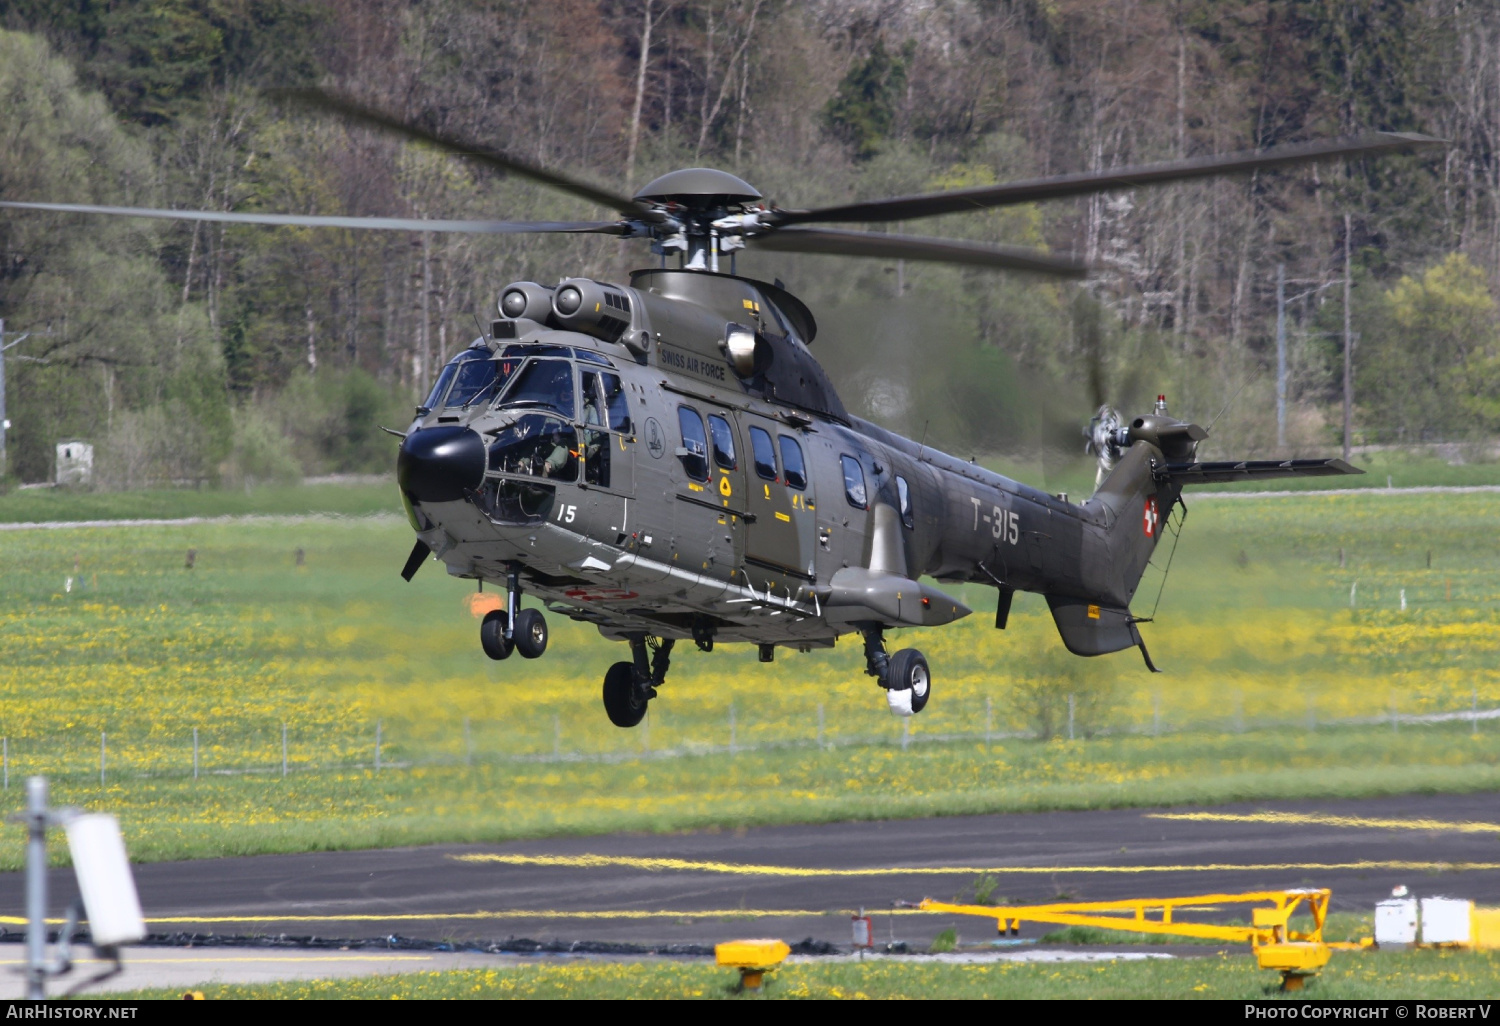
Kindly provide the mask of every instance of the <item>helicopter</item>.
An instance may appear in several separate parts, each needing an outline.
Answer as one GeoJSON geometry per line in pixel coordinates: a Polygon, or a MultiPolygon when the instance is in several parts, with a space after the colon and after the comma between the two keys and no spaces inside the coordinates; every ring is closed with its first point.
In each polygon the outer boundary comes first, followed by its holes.
{"type": "Polygon", "coordinates": [[[470,139],[437,133],[333,92],[303,89],[279,97],[519,175],[619,214],[609,221],[527,222],[287,215],[1,201],[0,208],[256,224],[472,233],[584,233],[647,241],[660,266],[634,271],[627,285],[574,276],[550,285],[521,280],[501,288],[491,326],[445,366],[406,430],[385,429],[400,438],[396,469],[400,500],[417,539],[400,576],[408,581],[432,557],[456,577],[503,587],[507,601],[483,617],[479,641],[490,659],[538,659],[548,651],[547,613],[594,625],[605,638],[628,643],[630,657],[610,665],[601,686],[606,715],[619,728],[638,725],[665,682],[675,645],[754,644],[763,663],[781,649],[828,649],[846,634],[860,638],[865,668],[898,716],[918,714],[931,701],[933,677],[926,655],[914,647],[887,651],[889,629],[949,625],[972,611],[938,585],[979,584],[997,589],[996,629],[1005,629],[1017,590],[1043,595],[1067,651],[1091,657],[1133,648],[1156,671],[1129,606],[1185,486],[1256,479],[1361,473],[1339,459],[1200,461],[1195,455],[1208,430],[1170,415],[1164,395],[1149,412],[1129,419],[1104,406],[1090,425],[1087,449],[1100,461],[1096,490],[1085,502],[1069,502],[851,415],[811,351],[819,328],[812,311],[783,285],[737,275],[734,256],[743,249],[934,261],[1078,280],[1092,270],[1077,260],[1027,248],[826,226],[891,222],[1321,161],[1417,150],[1441,141],[1417,134],[1380,133],[813,209],[783,208],[728,171],[700,167],[671,171],[626,197],[470,139]]]}

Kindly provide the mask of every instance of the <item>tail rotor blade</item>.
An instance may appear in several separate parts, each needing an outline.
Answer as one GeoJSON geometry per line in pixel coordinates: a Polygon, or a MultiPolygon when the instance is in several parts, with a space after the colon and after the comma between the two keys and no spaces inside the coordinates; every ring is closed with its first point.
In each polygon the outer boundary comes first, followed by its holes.
{"type": "Polygon", "coordinates": [[[423,563],[432,551],[427,543],[419,539],[415,544],[401,572],[401,576],[405,581],[410,582],[423,563]]]}

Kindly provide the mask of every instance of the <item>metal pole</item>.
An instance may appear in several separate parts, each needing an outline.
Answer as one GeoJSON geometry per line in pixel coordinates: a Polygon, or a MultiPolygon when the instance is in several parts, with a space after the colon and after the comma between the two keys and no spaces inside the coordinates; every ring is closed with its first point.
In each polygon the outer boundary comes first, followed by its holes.
{"type": "Polygon", "coordinates": [[[377,721],[375,744],[375,771],[380,771],[381,765],[382,721],[377,721]]]}
{"type": "Polygon", "coordinates": [[[1344,267],[1343,296],[1343,442],[1342,455],[1345,462],[1350,458],[1352,437],[1353,365],[1352,361],[1353,339],[1350,304],[1352,287],[1351,250],[1352,218],[1347,212],[1344,216],[1344,234],[1343,245],[1344,267]]]}
{"type": "Polygon", "coordinates": [[[9,772],[8,747],[8,736],[0,740],[0,754],[3,754],[3,785],[5,790],[8,790],[9,772]]]}
{"type": "Polygon", "coordinates": [[[817,704],[818,725],[817,728],[817,744],[820,749],[824,747],[825,733],[825,723],[824,706],[821,702],[817,704]]]}
{"type": "Polygon", "coordinates": [[[6,409],[5,367],[4,344],[4,319],[0,317],[0,479],[4,478],[8,465],[6,459],[6,443],[8,423],[6,409]]]}
{"type": "Polygon", "coordinates": [[[284,779],[287,775],[288,761],[288,757],[287,724],[284,722],[282,726],[281,737],[282,758],[281,763],[281,774],[284,779]]]}
{"type": "Polygon", "coordinates": [[[1277,352],[1277,443],[1278,449],[1284,448],[1286,443],[1285,432],[1286,392],[1287,380],[1286,375],[1285,264],[1278,264],[1277,273],[1277,315],[1276,330],[1277,352]]]}
{"type": "Polygon", "coordinates": [[[100,761],[100,780],[101,788],[106,786],[106,733],[101,730],[100,761]]]}
{"type": "Polygon", "coordinates": [[[1075,703],[1074,695],[1070,693],[1068,696],[1068,737],[1070,741],[1074,739],[1074,725],[1075,703]]]}
{"type": "Polygon", "coordinates": [[[731,702],[729,709],[729,720],[730,742],[729,748],[732,755],[736,750],[737,734],[736,725],[736,714],[735,705],[731,702]]]}
{"type": "Polygon", "coordinates": [[[193,778],[196,780],[199,776],[199,732],[196,726],[192,728],[193,742],[193,778]]]}
{"type": "Polygon", "coordinates": [[[986,745],[992,743],[993,724],[992,715],[992,701],[991,697],[987,695],[985,699],[985,735],[986,745]]]}
{"type": "Polygon", "coordinates": [[[47,905],[46,840],[48,787],[45,777],[36,776],[27,779],[27,810],[28,838],[26,871],[27,945],[27,995],[31,1000],[45,999],[46,909],[47,905]]]}
{"type": "Polygon", "coordinates": [[[554,738],[554,749],[553,751],[554,759],[560,759],[560,719],[557,713],[553,715],[554,738]]]}

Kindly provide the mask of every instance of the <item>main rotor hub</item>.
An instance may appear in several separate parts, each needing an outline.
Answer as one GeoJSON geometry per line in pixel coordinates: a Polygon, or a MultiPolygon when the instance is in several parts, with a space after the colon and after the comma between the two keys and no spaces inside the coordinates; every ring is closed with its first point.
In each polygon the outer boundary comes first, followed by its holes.
{"type": "Polygon", "coordinates": [[[713,168],[687,168],[670,172],[659,177],[642,187],[634,196],[637,201],[674,202],[691,207],[727,206],[761,199],[763,194],[737,176],[713,168]]]}

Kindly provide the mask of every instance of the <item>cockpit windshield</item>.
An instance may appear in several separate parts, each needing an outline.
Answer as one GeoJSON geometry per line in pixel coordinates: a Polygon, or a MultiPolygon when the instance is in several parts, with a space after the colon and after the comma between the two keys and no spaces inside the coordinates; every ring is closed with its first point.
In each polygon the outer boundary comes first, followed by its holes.
{"type": "Polygon", "coordinates": [[[450,407],[465,407],[486,402],[494,397],[514,367],[514,363],[489,359],[486,354],[478,358],[471,358],[458,365],[454,383],[444,405],[450,407]]]}
{"type": "Polygon", "coordinates": [[[516,376],[504,398],[503,407],[533,406],[552,410],[569,420],[573,420],[575,409],[572,364],[564,360],[539,359],[528,362],[516,376]]]}
{"type": "Polygon", "coordinates": [[[519,362],[514,360],[495,360],[487,347],[475,347],[460,352],[443,368],[424,405],[428,410],[446,407],[466,407],[493,399],[519,362]]]}

